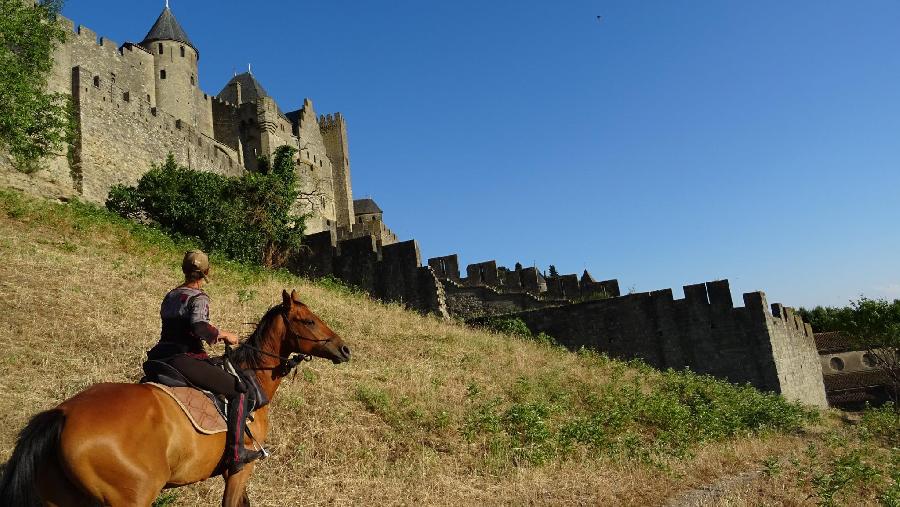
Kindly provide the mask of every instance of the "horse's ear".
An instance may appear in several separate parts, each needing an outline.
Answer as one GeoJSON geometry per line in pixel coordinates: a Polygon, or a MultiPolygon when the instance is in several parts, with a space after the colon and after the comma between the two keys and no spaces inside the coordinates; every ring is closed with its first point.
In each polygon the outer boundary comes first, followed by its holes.
{"type": "Polygon", "coordinates": [[[293,289],[290,296],[293,302],[298,303],[298,304],[301,303],[299,296],[297,293],[298,292],[294,289],[293,289]]]}
{"type": "Polygon", "coordinates": [[[287,290],[283,290],[282,294],[283,300],[283,304],[286,308],[290,308],[291,305],[292,295],[288,294],[287,290]]]}

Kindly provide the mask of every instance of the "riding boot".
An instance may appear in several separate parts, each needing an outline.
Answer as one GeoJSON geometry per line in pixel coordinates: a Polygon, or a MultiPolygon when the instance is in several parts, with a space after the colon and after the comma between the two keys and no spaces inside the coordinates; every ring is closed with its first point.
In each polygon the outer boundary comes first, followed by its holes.
{"type": "Polygon", "coordinates": [[[248,410],[246,406],[247,398],[246,394],[242,393],[229,398],[225,456],[225,461],[230,474],[234,474],[240,471],[245,464],[253,461],[263,456],[263,452],[244,447],[244,437],[248,410]]]}

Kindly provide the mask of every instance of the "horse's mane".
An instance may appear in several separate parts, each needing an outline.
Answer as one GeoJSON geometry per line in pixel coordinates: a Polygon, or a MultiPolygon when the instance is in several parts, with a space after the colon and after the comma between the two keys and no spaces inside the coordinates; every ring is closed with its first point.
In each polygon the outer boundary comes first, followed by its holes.
{"type": "Polygon", "coordinates": [[[232,359],[234,364],[243,368],[259,368],[262,364],[262,355],[259,351],[264,344],[263,341],[272,323],[282,310],[283,306],[279,304],[269,308],[260,320],[252,334],[242,342],[242,345],[232,351],[232,359]],[[243,346],[246,344],[252,347],[243,346]]]}

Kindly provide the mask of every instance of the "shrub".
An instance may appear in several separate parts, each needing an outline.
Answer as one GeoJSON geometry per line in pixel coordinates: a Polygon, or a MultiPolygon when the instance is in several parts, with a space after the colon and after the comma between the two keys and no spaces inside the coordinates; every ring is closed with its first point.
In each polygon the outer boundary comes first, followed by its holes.
{"type": "Polygon", "coordinates": [[[163,165],[154,167],[142,177],[136,187],[115,186],[111,189],[106,203],[107,207],[124,217],[149,221],[168,233],[196,238],[204,249],[221,254],[233,260],[263,265],[267,267],[279,267],[300,249],[304,225],[304,217],[295,215],[292,210],[298,195],[293,159],[295,149],[285,146],[278,149],[271,167],[265,158],[260,161],[261,172],[247,174],[239,178],[231,178],[212,173],[195,171],[178,165],[171,153],[163,165]]]}

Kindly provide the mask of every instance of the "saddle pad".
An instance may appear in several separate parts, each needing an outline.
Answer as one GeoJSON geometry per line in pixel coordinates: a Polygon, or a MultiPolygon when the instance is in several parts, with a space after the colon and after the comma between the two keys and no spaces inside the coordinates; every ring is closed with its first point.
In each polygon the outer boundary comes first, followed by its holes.
{"type": "Polygon", "coordinates": [[[205,394],[198,390],[190,387],[172,387],[151,382],[145,383],[163,391],[176,401],[197,431],[204,434],[215,434],[225,432],[227,429],[225,421],[212,402],[205,394]]]}

